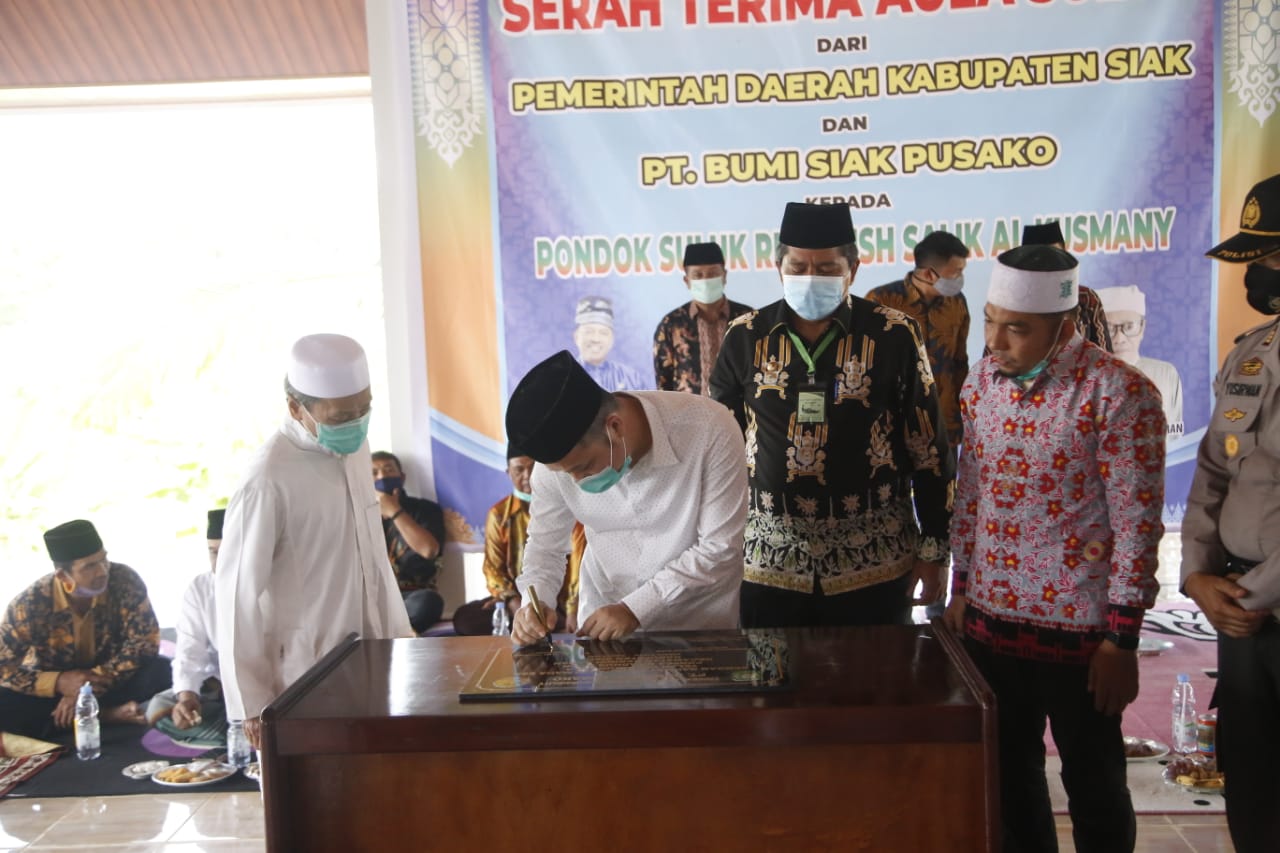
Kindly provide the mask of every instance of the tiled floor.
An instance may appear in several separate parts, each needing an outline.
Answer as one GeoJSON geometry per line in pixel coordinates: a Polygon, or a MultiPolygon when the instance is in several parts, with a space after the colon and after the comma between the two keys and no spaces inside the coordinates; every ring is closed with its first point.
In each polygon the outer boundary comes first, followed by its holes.
{"type": "MultiPolygon", "coordinates": [[[[1234,849],[1229,838],[1224,815],[1139,815],[1137,819],[1138,825],[1136,853],[1231,853],[1234,849]]],[[[1072,842],[1070,820],[1064,815],[1058,815],[1057,819],[1060,853],[1073,853],[1075,848],[1072,842]]]]}
{"type": "MultiPolygon", "coordinates": [[[[261,797],[252,793],[126,796],[105,798],[0,801],[0,851],[20,850],[35,851],[84,850],[125,853],[260,853],[264,851],[261,797]]],[[[1230,853],[1232,849],[1223,815],[1139,815],[1137,853],[1230,853]]],[[[1061,853],[1072,853],[1070,822],[1066,816],[1057,816],[1061,853]]]]}
{"type": "Polygon", "coordinates": [[[39,800],[9,799],[0,802],[0,851],[22,850],[37,851],[86,850],[125,853],[200,853],[261,853],[265,852],[262,801],[258,793],[190,794],[126,796],[81,799],[65,798],[39,800]]]}

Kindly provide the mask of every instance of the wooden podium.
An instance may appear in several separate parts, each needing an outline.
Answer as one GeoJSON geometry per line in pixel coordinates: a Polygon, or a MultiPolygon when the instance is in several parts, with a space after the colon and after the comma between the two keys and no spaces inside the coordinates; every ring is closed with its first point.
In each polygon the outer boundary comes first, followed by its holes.
{"type": "Polygon", "coordinates": [[[337,851],[480,851],[526,847],[571,852],[601,849],[615,851],[991,851],[998,843],[994,698],[953,635],[939,623],[924,626],[788,629],[791,688],[768,693],[556,699],[462,704],[458,693],[492,650],[510,645],[508,638],[434,638],[368,642],[349,638],[289,688],[263,714],[263,763],[267,843],[273,853],[337,851]]]}

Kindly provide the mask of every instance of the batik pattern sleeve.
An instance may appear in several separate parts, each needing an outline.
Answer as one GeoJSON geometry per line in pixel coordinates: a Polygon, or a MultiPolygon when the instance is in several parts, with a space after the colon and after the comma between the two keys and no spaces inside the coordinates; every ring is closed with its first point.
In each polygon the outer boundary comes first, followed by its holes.
{"type": "Polygon", "coordinates": [[[653,344],[653,358],[657,390],[678,390],[676,380],[677,357],[671,337],[672,333],[670,315],[662,319],[655,332],[653,344]]]}
{"type": "Polygon", "coordinates": [[[1108,605],[1108,629],[1121,634],[1138,635],[1145,610],[1154,604],[1158,586],[1156,578],[1159,544],[1163,531],[1166,424],[1160,397],[1152,382],[1133,372],[1121,392],[1109,398],[1113,410],[1095,417],[1095,426],[1103,434],[1098,444],[1098,468],[1103,481],[1113,540],[1108,605]]]}
{"type": "Polygon", "coordinates": [[[958,465],[954,509],[951,523],[952,573],[952,596],[965,596],[971,572],[978,570],[974,561],[975,535],[979,502],[977,497],[980,477],[981,455],[977,450],[973,425],[974,414],[980,398],[977,382],[967,378],[960,394],[960,410],[964,437],[958,465]]]}
{"type": "Polygon", "coordinates": [[[903,438],[912,466],[912,490],[916,512],[921,528],[921,536],[917,551],[917,558],[931,562],[945,562],[950,552],[949,531],[954,495],[955,466],[941,412],[937,390],[926,349],[915,320],[906,320],[906,327],[913,338],[917,356],[914,365],[908,363],[903,382],[903,438]]]}
{"type": "Polygon", "coordinates": [[[566,562],[565,585],[567,593],[565,603],[565,615],[572,616],[578,612],[579,600],[581,568],[586,546],[586,540],[585,529],[581,523],[576,523],[571,534],[571,549],[566,562]]]}
{"type": "Polygon", "coordinates": [[[41,673],[24,665],[30,649],[40,641],[31,618],[30,593],[29,589],[11,602],[0,625],[0,686],[19,693],[49,697],[55,695],[53,685],[58,673],[50,672],[51,678],[39,679],[41,673]]]}
{"type": "Polygon", "coordinates": [[[747,427],[747,417],[745,409],[745,387],[749,365],[744,359],[750,351],[750,347],[745,345],[757,312],[751,312],[736,319],[730,324],[711,376],[710,396],[730,409],[743,432],[747,427]]]}
{"type": "Polygon", "coordinates": [[[1081,287],[1079,291],[1079,309],[1077,315],[1077,327],[1083,339],[1098,346],[1111,354],[1114,350],[1105,313],[1100,297],[1089,288],[1081,287]]]}
{"type": "Polygon", "coordinates": [[[488,591],[493,598],[504,600],[516,593],[515,580],[511,576],[509,566],[509,550],[511,546],[509,532],[506,525],[508,500],[504,499],[490,508],[486,518],[485,530],[483,571],[488,591]]]}
{"type": "Polygon", "coordinates": [[[106,618],[98,622],[97,639],[98,656],[93,671],[107,678],[111,686],[123,681],[136,672],[144,658],[157,656],[159,649],[159,626],[144,583],[137,573],[125,566],[112,563],[111,570],[114,577],[104,605],[107,609],[106,618]],[[102,621],[111,627],[105,633],[101,627],[102,621]]]}

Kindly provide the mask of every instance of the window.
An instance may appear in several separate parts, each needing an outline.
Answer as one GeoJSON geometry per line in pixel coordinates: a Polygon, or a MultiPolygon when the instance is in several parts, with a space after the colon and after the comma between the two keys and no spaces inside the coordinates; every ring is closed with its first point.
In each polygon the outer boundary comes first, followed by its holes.
{"type": "Polygon", "coordinates": [[[336,81],[274,82],[0,93],[0,347],[4,432],[0,460],[7,500],[0,526],[0,605],[51,568],[40,532],[78,516],[94,520],[113,558],[137,569],[145,579],[162,626],[175,625],[184,589],[206,567],[205,512],[228,499],[255,450],[285,417],[282,386],[289,344],[302,334],[327,330],[349,334],[365,345],[374,374],[373,448],[389,444],[373,122],[367,77],[336,81]]]}

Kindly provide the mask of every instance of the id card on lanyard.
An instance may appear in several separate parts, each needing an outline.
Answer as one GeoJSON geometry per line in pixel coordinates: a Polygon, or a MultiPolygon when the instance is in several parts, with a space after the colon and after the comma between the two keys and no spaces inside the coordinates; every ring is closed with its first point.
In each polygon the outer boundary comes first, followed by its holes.
{"type": "Polygon", "coordinates": [[[816,424],[826,422],[827,388],[817,382],[816,369],[816,362],[837,335],[836,327],[832,326],[818,344],[814,352],[810,354],[802,339],[788,328],[787,333],[797,351],[808,368],[807,381],[799,387],[797,395],[797,424],[816,424]]]}

